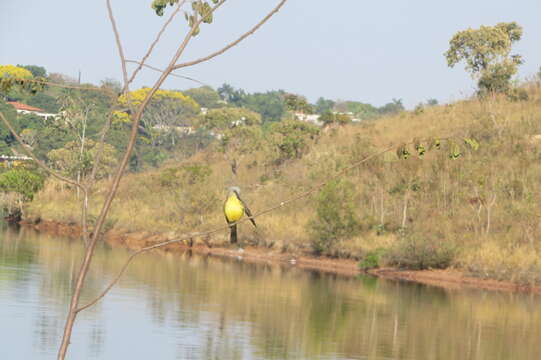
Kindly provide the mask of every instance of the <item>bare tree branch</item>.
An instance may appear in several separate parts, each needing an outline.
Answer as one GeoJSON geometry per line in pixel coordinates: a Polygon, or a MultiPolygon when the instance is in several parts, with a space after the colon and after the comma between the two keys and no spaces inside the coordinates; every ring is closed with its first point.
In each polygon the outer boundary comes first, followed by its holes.
{"type": "Polygon", "coordinates": [[[282,0],[274,9],[257,24],[247,32],[245,33],[236,40],[230,43],[223,48],[207,56],[191,61],[175,65],[173,70],[179,69],[185,67],[191,66],[207,61],[224,53],[231,48],[235,46],[254,33],[263,25],[275,14],[280,10],[287,1],[288,0],[282,0]]]}
{"type": "MultiPolygon", "coordinates": [[[[194,78],[193,78],[173,73],[169,74],[171,76],[188,80],[198,83],[204,86],[211,86],[194,78]]],[[[132,60],[126,60],[127,63],[130,63],[141,64],[141,66],[148,68],[155,71],[163,73],[165,71],[164,70],[145,64],[132,60]]]]}
{"type": "MultiPolygon", "coordinates": [[[[115,174],[107,196],[100,213],[97,219],[93,234],[88,246],[77,278],[75,287],[70,304],[69,311],[66,321],[62,342],[58,354],[58,360],[64,360],[67,352],[75,319],[77,315],[77,309],[82,289],[94,252],[96,244],[100,236],[103,225],[119,186],[120,182],[132,153],[136,142],[140,120],[145,108],[155,93],[161,86],[173,69],[173,67],[180,57],[196,31],[203,20],[224,4],[226,0],[221,0],[206,14],[195,22],[174,55],[165,71],[161,75],[140,105],[135,113],[135,115],[132,109],[132,126],[128,143],[123,157],[115,174]]],[[[112,10],[110,0],[106,0],[108,13],[113,29],[118,49],[123,71],[124,85],[123,91],[127,96],[129,107],[133,109],[130,96],[128,78],[125,59],[119,33],[116,24],[112,10]]]]}
{"type": "Polygon", "coordinates": [[[105,93],[109,95],[114,95],[111,89],[105,88],[99,88],[87,86],[69,85],[52,82],[47,80],[39,79],[29,79],[17,78],[13,80],[20,82],[27,82],[45,85],[62,88],[71,89],[75,89],[89,91],[94,91],[101,92],[105,93]]]}
{"type": "MultiPolygon", "coordinates": [[[[181,9],[184,4],[186,0],[181,0],[178,4],[175,10],[164,24],[161,29],[158,33],[155,39],[140,62],[138,62],[139,66],[135,69],[128,81],[128,84],[132,82],[135,78],[138,73],[142,68],[145,64],[146,61],[151,54],[154,48],[157,44],[168,26],[172,21],[181,9]]],[[[129,60],[124,60],[127,62],[129,60]]]]}
{"type": "Polygon", "coordinates": [[[113,113],[109,113],[105,124],[100,135],[99,145],[98,150],[94,159],[94,162],[90,177],[90,182],[88,185],[89,188],[93,186],[96,180],[97,170],[101,161],[101,157],[105,146],[105,139],[107,134],[110,129],[112,121],[113,113]]]}

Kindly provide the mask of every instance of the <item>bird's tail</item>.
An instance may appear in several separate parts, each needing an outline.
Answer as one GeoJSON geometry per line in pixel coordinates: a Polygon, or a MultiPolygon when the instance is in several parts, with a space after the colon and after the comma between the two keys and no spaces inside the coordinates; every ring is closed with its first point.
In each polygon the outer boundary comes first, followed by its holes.
{"type": "Polygon", "coordinates": [[[230,243],[233,244],[237,243],[237,224],[234,224],[230,225],[230,243]]]}

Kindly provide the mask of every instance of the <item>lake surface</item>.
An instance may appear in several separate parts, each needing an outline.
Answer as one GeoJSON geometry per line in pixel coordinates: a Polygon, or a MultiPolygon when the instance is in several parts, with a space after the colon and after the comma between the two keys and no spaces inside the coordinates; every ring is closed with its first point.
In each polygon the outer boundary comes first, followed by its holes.
{"type": "MultiPolygon", "coordinates": [[[[461,359],[539,359],[541,355],[541,297],[532,295],[490,292],[471,290],[452,291],[421,285],[365,277],[351,278],[301,270],[291,267],[246,264],[241,261],[199,256],[151,254],[137,258],[112,292],[96,306],[81,313],[76,324],[68,358],[73,359],[416,359],[461,359]]],[[[61,337],[70,295],[70,285],[75,276],[83,249],[79,241],[41,235],[25,229],[18,231],[1,227],[0,232],[0,359],[54,359],[61,337]]],[[[101,245],[97,250],[84,299],[88,300],[99,292],[116,273],[128,255],[126,250],[101,245]]]]}

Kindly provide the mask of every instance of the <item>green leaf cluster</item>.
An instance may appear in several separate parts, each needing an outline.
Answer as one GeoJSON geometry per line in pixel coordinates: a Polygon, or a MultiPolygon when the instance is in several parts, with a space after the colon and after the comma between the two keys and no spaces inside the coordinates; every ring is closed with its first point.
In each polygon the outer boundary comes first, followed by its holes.
{"type": "Polygon", "coordinates": [[[276,161],[280,163],[286,160],[301,158],[303,154],[307,152],[309,147],[310,141],[314,140],[318,137],[320,130],[318,127],[312,124],[296,120],[283,120],[283,121],[273,124],[270,129],[271,137],[271,141],[277,153],[277,157],[276,161]]]}
{"type": "Polygon", "coordinates": [[[208,130],[224,130],[242,125],[247,126],[261,125],[262,121],[261,115],[253,111],[244,108],[232,107],[223,107],[225,108],[212,109],[200,118],[198,126],[208,130]]]}
{"type": "Polygon", "coordinates": [[[39,191],[43,187],[44,181],[44,177],[36,172],[22,168],[15,168],[0,174],[0,190],[4,192],[15,192],[23,196],[24,201],[31,201],[35,193],[39,191]]]}
{"type": "Polygon", "coordinates": [[[465,61],[466,69],[478,82],[480,93],[507,92],[510,87],[510,79],[516,74],[518,66],[523,62],[521,55],[511,55],[512,45],[521,39],[523,32],[522,27],[515,22],[502,23],[492,26],[482,26],[478,29],[469,29],[457,32],[449,42],[450,46],[445,55],[449,67],[454,67],[458,62],[465,61]]]}

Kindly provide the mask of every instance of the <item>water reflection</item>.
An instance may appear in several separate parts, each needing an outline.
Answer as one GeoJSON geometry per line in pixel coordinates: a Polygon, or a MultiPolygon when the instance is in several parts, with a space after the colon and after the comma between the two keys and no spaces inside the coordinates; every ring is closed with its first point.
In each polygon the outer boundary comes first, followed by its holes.
{"type": "MultiPolygon", "coordinates": [[[[75,359],[148,359],[492,359],[537,359],[540,352],[541,316],[540,299],[535,296],[477,291],[452,291],[431,287],[380,280],[368,277],[352,278],[305,271],[287,267],[253,264],[202,256],[156,254],[140,257],[134,262],[118,285],[102,303],[80,315],[69,354],[75,359]]],[[[0,359],[53,359],[60,339],[71,288],[83,248],[78,241],[58,239],[24,230],[18,232],[3,228],[0,243],[0,359]]],[[[127,256],[127,251],[102,245],[98,248],[84,297],[85,301],[96,295],[118,270],[127,256]]]]}

